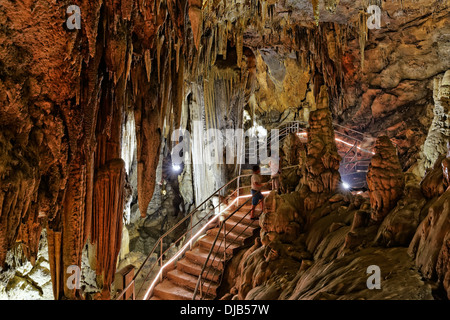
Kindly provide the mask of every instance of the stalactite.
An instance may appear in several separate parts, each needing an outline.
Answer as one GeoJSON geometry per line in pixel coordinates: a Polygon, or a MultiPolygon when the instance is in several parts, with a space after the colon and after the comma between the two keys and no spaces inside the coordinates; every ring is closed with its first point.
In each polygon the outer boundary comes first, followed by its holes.
{"type": "Polygon", "coordinates": [[[162,35],[158,38],[157,45],[157,66],[158,82],[161,82],[161,50],[164,43],[164,39],[165,37],[166,36],[162,35]]]}
{"type": "Polygon", "coordinates": [[[27,157],[36,157],[37,155],[16,146],[15,151],[9,137],[5,137],[3,133],[0,133],[0,149],[2,152],[2,161],[3,169],[0,178],[2,185],[2,189],[0,189],[0,268],[4,266],[7,251],[11,249],[15,244],[21,225],[22,220],[26,221],[29,216],[35,218],[35,211],[30,215],[32,203],[35,199],[39,184],[38,173],[27,157]]]}
{"type": "Polygon", "coordinates": [[[34,266],[37,258],[39,247],[40,236],[42,229],[41,219],[39,217],[38,205],[35,202],[28,210],[27,216],[22,219],[26,221],[21,224],[19,231],[19,234],[16,240],[22,242],[22,249],[23,253],[27,259],[34,266]]]}
{"type": "MultiPolygon", "coordinates": [[[[56,228],[51,227],[53,234],[61,232],[61,255],[55,252],[55,256],[49,259],[61,264],[55,269],[55,277],[60,280],[56,281],[60,284],[59,292],[64,294],[64,297],[71,299],[79,299],[79,294],[76,289],[69,288],[66,284],[70,274],[66,272],[70,266],[79,266],[81,269],[81,253],[84,245],[83,241],[84,233],[85,209],[86,183],[86,166],[83,158],[81,154],[77,154],[76,158],[73,159],[70,165],[69,178],[66,189],[62,210],[60,214],[60,224],[56,228]],[[55,257],[60,255],[61,259],[59,262],[55,257]]],[[[56,299],[62,298],[59,296],[55,296],[56,299]]]]}
{"type": "MultiPolygon", "coordinates": [[[[156,168],[160,145],[163,118],[172,112],[171,126],[179,122],[183,93],[183,56],[188,50],[183,40],[191,38],[189,32],[185,32],[184,0],[159,1],[151,2],[123,0],[118,2],[89,3],[84,1],[80,4],[83,20],[83,29],[79,32],[65,33],[63,37],[53,37],[53,33],[64,32],[58,23],[57,30],[50,24],[44,23],[43,33],[25,32],[36,38],[36,43],[51,43],[55,45],[48,53],[52,63],[50,68],[39,69],[36,75],[29,73],[25,78],[33,80],[25,88],[44,88],[41,95],[33,93],[33,102],[22,107],[18,104],[7,105],[0,110],[1,116],[0,147],[2,172],[0,179],[0,266],[4,263],[7,252],[20,242],[26,257],[33,263],[36,257],[41,227],[47,227],[49,247],[49,261],[55,299],[76,299],[83,298],[78,290],[67,288],[68,266],[81,266],[81,254],[88,237],[98,248],[90,253],[99,255],[88,259],[98,262],[96,268],[102,274],[99,280],[105,293],[99,298],[108,298],[108,291],[114,274],[121,235],[123,186],[123,170],[109,161],[120,162],[121,115],[126,104],[132,105],[137,116],[139,205],[144,217],[154,189],[155,177],[151,174],[156,168]],[[110,203],[102,208],[98,200],[108,193],[110,203]],[[37,75],[43,84],[35,85],[37,75]],[[111,225],[101,225],[102,218],[111,225]],[[14,130],[15,122],[20,123],[18,130],[14,130]],[[12,136],[4,137],[5,132],[11,132],[12,136]],[[175,54],[176,65],[171,64],[175,54]],[[158,74],[151,69],[156,67],[158,74]],[[18,118],[9,115],[16,113],[18,118]]],[[[44,14],[46,21],[55,21],[56,8],[52,4],[44,14]]],[[[32,66],[39,48],[27,55],[25,66],[32,66]]],[[[23,81],[18,78],[11,83],[20,90],[23,81]]],[[[6,5],[7,13],[16,12],[12,5],[6,5]]],[[[3,61],[6,50],[0,49],[3,61]]],[[[3,92],[4,82],[0,80],[0,86],[3,92]]],[[[0,94],[0,101],[4,102],[4,96],[0,94]]]]}
{"type": "Polygon", "coordinates": [[[239,29],[239,30],[236,36],[237,37],[236,42],[237,60],[237,66],[240,68],[242,64],[243,54],[243,29],[239,29]]]}
{"type": "MultiPolygon", "coordinates": [[[[146,70],[147,72],[147,78],[148,82],[150,82],[150,78],[152,69],[152,63],[151,54],[150,50],[145,50],[144,57],[146,70]]],[[[158,73],[159,71],[159,63],[160,63],[158,59],[158,73]]]]}
{"type": "Polygon", "coordinates": [[[176,72],[179,72],[180,64],[180,59],[181,59],[180,55],[182,44],[181,45],[181,40],[179,37],[178,40],[175,46],[176,56],[176,72]]]}
{"type": "Polygon", "coordinates": [[[366,11],[361,10],[359,14],[358,26],[359,32],[359,40],[361,55],[361,67],[362,71],[364,69],[365,55],[365,48],[366,42],[368,38],[368,29],[366,21],[367,20],[367,16],[365,12],[366,11]]]}
{"type": "Polygon", "coordinates": [[[320,15],[319,10],[319,0],[311,0],[311,1],[313,8],[313,12],[316,26],[319,26],[320,15]]]}
{"type": "Polygon", "coordinates": [[[202,20],[203,22],[202,15],[202,9],[201,11],[202,5],[201,0],[189,0],[189,10],[188,8],[189,17],[191,24],[194,40],[195,45],[198,51],[200,47],[201,36],[203,33],[202,20]]]}
{"type": "Polygon", "coordinates": [[[96,174],[94,197],[94,214],[96,218],[96,222],[93,229],[92,237],[96,245],[96,274],[101,277],[101,283],[103,288],[102,299],[109,299],[110,286],[114,278],[116,267],[116,260],[120,250],[122,230],[123,214],[123,191],[125,180],[125,162],[121,159],[116,159],[108,162],[99,169],[96,174]]]}
{"type": "Polygon", "coordinates": [[[217,33],[217,47],[218,45],[217,54],[222,55],[224,60],[226,60],[227,42],[228,35],[227,34],[228,30],[227,29],[227,21],[220,23],[217,24],[219,25],[215,28],[217,33]]]}
{"type": "Polygon", "coordinates": [[[261,13],[260,17],[261,25],[261,29],[264,28],[266,22],[267,14],[267,4],[265,0],[261,0],[260,2],[261,6],[261,13]]]}

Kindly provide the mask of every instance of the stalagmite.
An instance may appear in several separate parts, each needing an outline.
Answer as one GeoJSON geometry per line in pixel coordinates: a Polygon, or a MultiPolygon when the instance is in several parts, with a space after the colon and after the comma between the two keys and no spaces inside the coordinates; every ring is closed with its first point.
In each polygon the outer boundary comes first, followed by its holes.
{"type": "MultiPolygon", "coordinates": [[[[55,234],[61,231],[61,261],[57,261],[55,252],[55,257],[51,257],[50,260],[54,260],[59,266],[60,273],[54,276],[59,277],[60,289],[60,293],[63,293],[66,298],[73,299],[79,298],[79,294],[75,288],[70,288],[66,285],[69,277],[72,275],[66,271],[71,266],[77,266],[81,267],[81,253],[84,245],[83,241],[84,233],[85,209],[85,204],[84,200],[86,189],[85,190],[86,167],[80,154],[73,161],[70,166],[70,177],[66,188],[65,197],[60,218],[60,226],[53,229],[55,234]]],[[[54,296],[57,299],[62,297],[54,296]]]]}
{"type": "Polygon", "coordinates": [[[160,84],[161,80],[161,50],[164,43],[165,37],[164,35],[160,35],[162,36],[158,39],[157,46],[157,53],[156,51],[157,57],[157,63],[158,81],[160,84]]]}
{"type": "Polygon", "coordinates": [[[317,110],[310,113],[308,133],[306,168],[307,172],[307,184],[313,195],[305,200],[305,206],[308,210],[312,210],[324,203],[326,197],[336,191],[340,181],[339,166],[341,158],[337,151],[335,137],[329,105],[327,87],[321,86],[317,102],[317,110]]]}
{"type": "Polygon", "coordinates": [[[375,147],[375,154],[372,159],[367,175],[367,180],[372,209],[371,219],[376,223],[381,223],[385,217],[395,205],[403,194],[405,181],[401,166],[397,155],[397,151],[390,140],[387,136],[383,136],[377,139],[375,147]]]}

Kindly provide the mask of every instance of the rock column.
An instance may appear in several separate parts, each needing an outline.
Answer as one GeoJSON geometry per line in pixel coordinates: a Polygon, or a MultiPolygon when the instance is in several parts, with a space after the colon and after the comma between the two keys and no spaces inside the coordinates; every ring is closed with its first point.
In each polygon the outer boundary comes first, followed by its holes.
{"type": "Polygon", "coordinates": [[[375,147],[375,154],[372,159],[367,175],[367,180],[369,191],[370,201],[372,209],[371,220],[377,223],[381,223],[386,216],[394,207],[403,194],[405,183],[404,175],[398,158],[396,149],[390,140],[387,136],[383,136],[377,139],[375,147]]]}
{"type": "Polygon", "coordinates": [[[342,159],[338,153],[335,141],[335,137],[329,105],[329,100],[326,86],[322,86],[317,101],[317,110],[311,112],[309,121],[306,164],[307,176],[307,185],[314,195],[308,197],[305,201],[305,209],[312,210],[318,207],[325,202],[327,198],[324,194],[331,194],[337,190],[340,180],[339,166],[342,159]]]}

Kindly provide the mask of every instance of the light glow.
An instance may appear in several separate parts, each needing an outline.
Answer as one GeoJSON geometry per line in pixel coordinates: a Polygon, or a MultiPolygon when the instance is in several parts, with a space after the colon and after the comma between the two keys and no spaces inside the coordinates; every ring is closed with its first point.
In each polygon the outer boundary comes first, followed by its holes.
{"type": "MultiPolygon", "coordinates": [[[[336,138],[336,141],[343,143],[349,146],[353,147],[354,145],[351,144],[345,141],[338,138],[336,138]]],[[[356,147],[356,148],[362,151],[367,152],[367,151],[357,146],[356,147]]],[[[374,155],[376,154],[373,152],[369,152],[374,155]]]]}
{"type": "MultiPolygon", "coordinates": [[[[334,139],[338,142],[340,142],[348,146],[353,147],[354,145],[343,140],[338,138],[336,138],[334,139]]],[[[375,155],[375,152],[368,151],[360,147],[356,146],[357,149],[362,151],[364,152],[368,152],[374,155],[375,155]]],[[[307,135],[307,133],[305,132],[300,132],[302,133],[297,133],[297,135],[306,137],[307,135]]]]}
{"type": "Polygon", "coordinates": [[[348,183],[344,182],[343,181],[342,185],[346,190],[347,188],[347,190],[351,188],[351,187],[348,183]]]}

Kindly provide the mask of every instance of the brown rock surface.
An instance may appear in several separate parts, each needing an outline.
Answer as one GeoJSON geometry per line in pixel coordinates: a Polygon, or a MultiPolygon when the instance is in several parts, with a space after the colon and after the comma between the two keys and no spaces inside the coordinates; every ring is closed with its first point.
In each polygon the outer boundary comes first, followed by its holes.
{"type": "Polygon", "coordinates": [[[329,108],[329,104],[327,88],[323,85],[318,96],[317,110],[310,113],[308,136],[306,165],[307,175],[307,185],[312,193],[320,195],[320,199],[314,199],[312,202],[309,197],[305,199],[305,209],[312,210],[318,207],[326,201],[327,196],[336,191],[340,181],[339,166],[341,158],[337,151],[334,132],[331,115],[329,108]]]}
{"type": "MultiPolygon", "coordinates": [[[[120,154],[123,113],[134,112],[137,137],[137,197],[141,216],[145,217],[154,192],[161,139],[167,139],[170,131],[181,126],[181,105],[189,105],[194,87],[196,104],[184,110],[183,122],[206,118],[207,126],[224,123],[224,114],[231,117],[234,127],[241,126],[244,107],[251,115],[251,125],[259,118],[269,118],[273,127],[284,121],[311,119],[304,186],[264,218],[263,250],[254,249],[254,258],[247,257],[249,270],[257,270],[256,280],[252,283],[252,272],[243,269],[246,286],[238,295],[242,298],[274,298],[284,290],[301,263],[299,276],[309,268],[315,257],[321,275],[327,264],[318,260],[338,257],[346,249],[351,249],[336,271],[351,272],[345,264],[356,254],[364,262],[377,263],[387,256],[386,269],[398,262],[409,266],[399,248],[360,252],[368,243],[373,231],[367,225],[368,205],[336,194],[339,179],[339,158],[334,140],[332,120],[375,136],[383,132],[397,144],[400,162],[391,145],[381,143],[368,176],[373,220],[381,224],[377,240],[386,245],[405,245],[423,214],[418,214],[424,200],[415,186],[407,186],[403,199],[402,166],[406,170],[415,164],[424,142],[424,168],[437,163],[422,181],[421,190],[428,202],[423,206],[429,212],[412,241],[417,264],[427,277],[439,280],[448,291],[450,279],[448,268],[448,158],[443,157],[435,162],[448,135],[450,2],[439,0],[376,1],[382,8],[382,29],[367,31],[361,11],[367,1],[232,1],[171,0],[165,1],[72,1],[81,8],[82,30],[69,30],[65,24],[68,1],[22,0],[1,0],[0,9],[0,267],[5,265],[7,253],[20,244],[27,259],[35,263],[41,228],[47,228],[50,266],[55,298],[83,298],[80,293],[66,287],[68,265],[81,265],[81,252],[87,240],[96,241],[96,266],[103,292],[98,298],[107,298],[120,244],[125,179],[120,154]],[[286,264],[290,276],[284,278],[279,271],[286,264]]],[[[299,286],[295,297],[319,298],[354,297],[368,298],[367,293],[355,294],[359,279],[347,273],[352,288],[345,290],[332,280],[329,289],[305,291],[313,285],[299,286]]],[[[390,288],[403,287],[396,295],[380,294],[374,297],[430,297],[426,287],[405,269],[409,277],[396,276],[390,288]],[[402,279],[415,288],[409,296],[398,279],[402,279]]],[[[195,188],[200,188],[205,172],[193,179],[195,188]]],[[[191,203],[207,193],[212,181],[191,203]]]]}
{"type": "Polygon", "coordinates": [[[428,210],[428,214],[418,227],[413,239],[409,246],[409,254],[415,258],[415,263],[425,278],[437,280],[441,284],[447,292],[447,295],[450,299],[450,257],[449,253],[450,235],[450,189],[447,189],[440,197],[434,200],[428,210]]]}
{"type": "Polygon", "coordinates": [[[265,200],[265,212],[260,216],[261,234],[261,241],[263,245],[268,245],[272,242],[292,243],[297,240],[302,228],[302,220],[295,207],[294,207],[283,198],[290,195],[283,196],[279,196],[276,192],[272,192],[265,200]]]}
{"type": "Polygon", "coordinates": [[[432,300],[431,287],[423,282],[419,274],[413,270],[413,264],[406,252],[407,248],[399,248],[385,249],[369,248],[352,255],[334,260],[329,264],[323,260],[319,260],[312,264],[310,268],[300,275],[282,295],[283,299],[298,300],[338,300],[342,299],[361,300],[432,300]],[[381,290],[369,290],[366,283],[370,275],[367,272],[367,268],[372,265],[379,266],[381,271],[381,290]]]}
{"type": "Polygon", "coordinates": [[[375,241],[383,244],[388,247],[399,246],[408,246],[412,239],[420,222],[424,216],[423,211],[422,211],[426,203],[426,200],[422,193],[417,181],[412,174],[408,174],[404,195],[398,202],[394,209],[386,216],[379,228],[375,241]]]}
{"type": "Polygon", "coordinates": [[[443,154],[437,160],[433,167],[427,171],[423,179],[420,184],[423,194],[429,199],[441,196],[449,185],[447,180],[444,177],[443,165],[446,158],[443,154]]]}
{"type": "MultiPolygon", "coordinates": [[[[172,66],[172,60],[185,44],[184,23],[184,9],[186,1],[169,1],[166,6],[157,6],[125,0],[98,2],[74,1],[80,8],[82,21],[80,30],[69,30],[65,24],[67,3],[36,0],[32,1],[2,1],[0,5],[1,42],[0,53],[0,266],[4,264],[6,254],[19,240],[28,259],[35,262],[41,227],[48,228],[49,260],[55,298],[81,298],[80,294],[66,287],[67,267],[73,265],[81,266],[81,252],[92,230],[98,243],[98,272],[104,275],[102,282],[107,292],[114,273],[122,229],[123,168],[113,166],[105,169],[104,165],[120,158],[122,119],[125,108],[132,106],[136,114],[139,151],[138,183],[141,211],[145,214],[154,189],[155,180],[153,174],[156,169],[164,117],[175,126],[179,121],[181,100],[179,89],[172,90],[172,84],[179,88],[184,60],[178,56],[176,66],[172,66]],[[108,203],[103,205],[95,199],[109,191],[108,203]],[[106,219],[111,225],[100,224],[101,219],[106,219]]],[[[109,298],[109,294],[104,293],[103,298],[109,298]]]]}
{"type": "Polygon", "coordinates": [[[381,223],[386,216],[395,205],[402,195],[405,184],[403,172],[398,158],[396,149],[387,136],[383,136],[377,139],[375,147],[375,154],[371,161],[367,175],[367,180],[372,210],[371,219],[376,223],[381,223]]]}

